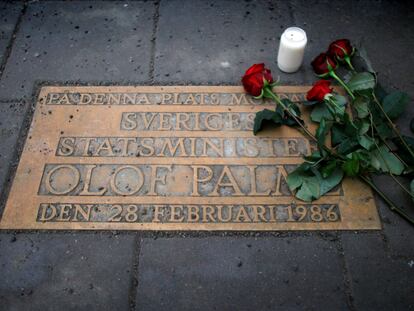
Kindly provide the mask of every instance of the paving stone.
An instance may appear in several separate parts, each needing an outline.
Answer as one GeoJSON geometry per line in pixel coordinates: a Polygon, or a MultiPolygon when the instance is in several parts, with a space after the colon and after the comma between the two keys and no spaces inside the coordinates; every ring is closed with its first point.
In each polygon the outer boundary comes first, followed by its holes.
{"type": "Polygon", "coordinates": [[[156,50],[154,66],[155,70],[155,82],[160,83],[217,84],[221,83],[240,84],[241,77],[247,68],[254,63],[266,63],[273,71],[275,77],[279,75],[284,83],[296,84],[301,72],[294,74],[284,74],[277,69],[276,60],[279,37],[284,29],[293,24],[286,1],[199,1],[187,0],[185,1],[161,1],[156,44],[156,50]]]}
{"type": "MultiPolygon", "coordinates": [[[[266,62],[278,76],[276,64],[278,37],[284,28],[295,24],[305,29],[310,39],[303,68],[299,73],[281,76],[282,83],[301,84],[315,81],[308,63],[337,36],[348,37],[354,41],[364,38],[369,55],[385,84],[405,90],[413,96],[412,58],[414,25],[408,17],[413,13],[412,4],[400,1],[336,1],[292,1],[292,11],[286,2],[236,1],[206,2],[189,1],[161,1],[156,44],[155,83],[238,84],[245,69],[253,62],[266,62]]],[[[137,310],[212,309],[262,310],[271,309],[347,310],[340,259],[334,243],[314,235],[303,236],[295,234],[280,238],[273,237],[257,238],[228,237],[145,239],[140,258],[137,310]]],[[[0,100],[31,96],[35,81],[56,81],[111,82],[118,83],[147,81],[150,69],[151,32],[153,27],[154,3],[150,2],[65,2],[29,2],[0,85],[0,100]]],[[[16,235],[2,232],[0,236],[0,310],[127,310],[134,243],[133,235],[78,233],[21,233],[16,235]]],[[[342,241],[356,310],[405,310],[413,308],[412,287],[413,256],[412,228],[378,202],[384,222],[385,244],[381,239],[383,233],[342,233],[342,241]]],[[[10,163],[24,111],[22,107],[15,111],[1,105],[0,122],[0,183],[5,177],[4,165],[10,163]]],[[[386,181],[378,179],[400,205],[409,206],[398,191],[386,181]]],[[[11,25],[12,11],[8,9],[0,26],[11,25]]],[[[0,56],[10,40],[1,36],[0,56]]],[[[404,125],[414,113],[410,109],[403,117],[404,125]]]]}
{"type": "Polygon", "coordinates": [[[2,281],[0,283],[0,295],[1,309],[10,311],[19,310],[43,311],[50,310],[129,310],[128,296],[133,259],[134,235],[120,235],[89,233],[42,233],[0,234],[0,273],[2,281]]]}
{"type": "Polygon", "coordinates": [[[10,165],[17,164],[18,159],[15,155],[15,151],[20,131],[27,108],[27,105],[23,103],[1,103],[0,106],[0,194],[3,190],[3,186],[10,168],[10,165]]]}
{"type": "Polygon", "coordinates": [[[84,1],[58,2],[30,2],[25,14],[11,54],[0,84],[0,99],[21,98],[31,96],[33,89],[34,83],[38,81],[54,81],[63,82],[67,81],[94,82],[113,82],[122,83],[126,81],[140,83],[148,79],[151,45],[151,31],[153,23],[154,6],[153,2],[118,2],[84,1]]]}
{"type": "MultiPolygon", "coordinates": [[[[387,240],[387,244],[390,249],[393,256],[397,256],[414,259],[414,241],[412,237],[414,233],[414,227],[404,220],[397,214],[391,211],[384,201],[377,198],[376,202],[381,214],[384,233],[387,240]]],[[[374,179],[375,181],[393,202],[398,206],[402,208],[414,219],[414,213],[413,204],[410,198],[390,177],[384,176],[379,176],[374,179]]],[[[406,184],[407,182],[403,180],[400,181],[406,184]]]]}
{"type": "Polygon", "coordinates": [[[308,36],[308,44],[304,62],[306,66],[305,70],[310,81],[315,80],[311,68],[310,63],[314,57],[328,48],[329,43],[336,39],[348,38],[355,43],[362,42],[367,51],[375,69],[380,72],[380,78],[385,78],[387,86],[391,81],[392,86],[403,88],[413,92],[414,79],[407,68],[407,61],[412,61],[406,53],[414,49],[414,41],[411,34],[414,30],[414,25],[406,17],[414,12],[413,2],[403,1],[396,2],[392,1],[319,1],[313,0],[304,2],[299,0],[292,0],[292,7],[295,24],[305,29],[308,36]]]}
{"type": "Polygon", "coordinates": [[[0,63],[4,62],[4,56],[8,45],[11,39],[21,11],[23,7],[23,2],[16,2],[12,3],[8,2],[4,2],[0,4],[0,63]]]}
{"type": "Polygon", "coordinates": [[[151,310],[294,310],[302,309],[311,310],[334,310],[347,310],[343,285],[343,279],[340,260],[335,243],[315,237],[275,238],[243,238],[239,237],[181,238],[143,239],[139,267],[138,293],[136,300],[138,310],[146,311],[151,310]]]}
{"type": "Polygon", "coordinates": [[[368,234],[342,233],[342,241],[348,270],[351,275],[351,284],[355,306],[356,310],[414,310],[414,297],[413,293],[414,283],[413,275],[414,267],[414,257],[412,260],[402,259],[394,259],[387,253],[385,244],[378,233],[368,234]]]}
{"type": "MultiPolygon", "coordinates": [[[[292,7],[295,24],[305,29],[308,36],[308,44],[306,50],[303,70],[305,74],[307,83],[313,83],[317,78],[313,73],[310,63],[318,54],[327,50],[329,43],[336,39],[347,38],[356,44],[361,42],[366,50],[374,68],[378,73],[379,81],[389,90],[399,89],[405,91],[414,99],[414,78],[408,64],[413,64],[413,59],[408,51],[414,50],[414,40],[412,34],[414,30],[414,25],[406,17],[414,14],[414,3],[407,1],[331,1],[308,1],[292,0],[292,7]]],[[[409,105],[406,113],[401,116],[398,122],[403,132],[410,135],[409,124],[414,115],[414,105],[409,105]]]]}
{"type": "MultiPolygon", "coordinates": [[[[400,89],[407,92],[414,98],[414,77],[408,69],[414,61],[407,51],[412,51],[414,47],[414,40],[412,36],[414,25],[406,17],[414,12],[414,6],[412,2],[374,1],[305,1],[292,0],[292,6],[295,23],[306,30],[309,41],[305,57],[305,82],[312,83],[317,79],[313,73],[310,64],[313,58],[328,48],[329,43],[336,39],[343,38],[348,38],[353,42],[362,42],[374,67],[379,73],[380,82],[390,89],[400,89]]],[[[383,201],[377,199],[377,205],[381,210],[384,220],[384,230],[391,248],[395,250],[395,255],[407,256],[413,254],[414,250],[412,242],[413,228],[395,214],[390,212],[383,201]]],[[[408,208],[413,205],[408,199],[408,195],[402,192],[391,179],[377,177],[376,181],[387,194],[394,198],[395,202],[408,208]]],[[[398,122],[403,132],[413,135],[409,130],[409,123],[414,115],[414,105],[410,104],[398,122]]]]}

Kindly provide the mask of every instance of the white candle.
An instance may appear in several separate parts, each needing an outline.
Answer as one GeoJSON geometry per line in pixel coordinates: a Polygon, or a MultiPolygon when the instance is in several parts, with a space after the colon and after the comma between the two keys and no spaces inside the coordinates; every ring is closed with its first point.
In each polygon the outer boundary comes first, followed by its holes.
{"type": "Polygon", "coordinates": [[[300,67],[302,63],[305,49],[307,42],[307,38],[306,33],[303,29],[296,27],[290,27],[285,30],[281,36],[278,54],[277,61],[279,69],[284,72],[291,73],[297,71],[300,67]]]}

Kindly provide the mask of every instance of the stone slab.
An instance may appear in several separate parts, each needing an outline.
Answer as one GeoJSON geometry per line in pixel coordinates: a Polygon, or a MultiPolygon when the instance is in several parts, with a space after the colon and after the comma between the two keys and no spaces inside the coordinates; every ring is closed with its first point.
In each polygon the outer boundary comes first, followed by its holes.
{"type": "Polygon", "coordinates": [[[16,153],[16,148],[20,131],[27,108],[28,105],[23,103],[1,103],[0,106],[0,194],[4,188],[3,186],[8,177],[9,170],[11,165],[17,165],[18,161],[18,157],[16,153]]]}
{"type": "Polygon", "coordinates": [[[414,30],[414,25],[405,17],[414,14],[414,4],[410,1],[383,1],[379,2],[373,1],[322,1],[312,0],[304,2],[299,0],[292,0],[291,5],[294,23],[306,31],[309,38],[304,60],[304,69],[308,83],[316,81],[317,77],[313,73],[310,63],[318,54],[326,51],[330,42],[337,39],[346,38],[350,39],[352,43],[357,44],[362,43],[374,67],[379,73],[379,80],[387,86],[404,89],[412,95],[413,78],[407,67],[409,61],[407,51],[414,50],[414,41],[411,34],[414,30]]]}
{"type": "Polygon", "coordinates": [[[19,16],[23,7],[23,2],[2,2],[0,5],[0,22],[1,20],[0,27],[0,62],[1,64],[4,60],[6,50],[12,38],[14,29],[15,29],[19,16]]]}
{"type": "MultiPolygon", "coordinates": [[[[385,234],[388,247],[393,255],[394,256],[410,260],[414,260],[414,240],[411,238],[414,232],[414,228],[411,224],[400,217],[394,212],[392,212],[386,203],[379,199],[377,205],[382,221],[384,234],[385,234]]],[[[375,176],[374,181],[387,193],[389,198],[405,211],[409,216],[414,217],[414,211],[413,204],[410,197],[401,188],[397,183],[387,176],[375,176]]],[[[409,180],[400,178],[400,182],[409,188],[409,180]]]]}
{"type": "Polygon", "coordinates": [[[334,242],[316,236],[300,237],[289,237],[245,238],[241,237],[173,238],[143,239],[139,264],[139,273],[136,309],[145,311],[156,310],[319,310],[348,310],[344,288],[341,260],[334,242]]]}
{"type": "Polygon", "coordinates": [[[156,37],[154,67],[154,79],[156,83],[195,84],[239,84],[244,71],[254,63],[265,63],[273,70],[275,77],[280,76],[282,84],[297,84],[298,77],[302,74],[302,70],[295,75],[282,73],[276,69],[277,50],[279,37],[282,31],[293,23],[287,1],[214,1],[190,0],[178,1],[160,1],[159,18],[156,37]]]}
{"type": "Polygon", "coordinates": [[[388,250],[386,244],[383,240],[381,235],[377,233],[361,234],[347,232],[341,234],[342,242],[351,284],[353,301],[356,310],[412,310],[414,307],[414,297],[413,293],[414,281],[412,277],[414,269],[414,256],[403,258],[394,255],[394,252],[388,250]]]}
{"type": "Polygon", "coordinates": [[[142,1],[120,2],[90,1],[74,1],[68,2],[52,1],[50,2],[29,2],[0,83],[0,100],[21,99],[28,99],[33,95],[35,83],[42,83],[75,81],[99,83],[141,83],[149,80],[149,70],[154,9],[154,3],[142,1]]]}
{"type": "Polygon", "coordinates": [[[53,310],[129,310],[129,288],[131,283],[135,237],[131,235],[118,235],[110,233],[91,233],[87,232],[77,233],[8,233],[0,232],[0,239],[0,294],[1,310],[15,311],[26,310],[36,311],[53,310]]]}
{"type": "MultiPolygon", "coordinates": [[[[341,229],[381,229],[371,190],[361,183],[347,178],[340,187],[311,204],[298,201],[293,197],[286,184],[286,174],[303,161],[302,156],[311,152],[312,146],[299,132],[290,127],[269,128],[256,137],[252,133],[253,120],[256,112],[275,105],[269,101],[263,102],[246,95],[242,87],[44,87],[40,92],[33,120],[0,226],[9,229],[116,229],[139,230],[318,230],[341,229]]],[[[288,97],[294,100],[303,100],[308,87],[280,87],[277,91],[281,97],[288,97]]]]}

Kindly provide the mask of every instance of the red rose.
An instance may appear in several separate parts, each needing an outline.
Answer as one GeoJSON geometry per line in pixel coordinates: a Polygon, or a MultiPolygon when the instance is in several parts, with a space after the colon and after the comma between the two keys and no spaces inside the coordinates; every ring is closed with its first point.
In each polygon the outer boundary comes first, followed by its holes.
{"type": "Polygon", "coordinates": [[[337,63],[332,57],[325,53],[321,53],[311,62],[314,72],[318,75],[322,77],[327,75],[331,70],[332,69],[336,69],[336,68],[338,64],[337,63]],[[330,67],[332,68],[330,70],[329,66],[330,67]]]}
{"type": "Polygon", "coordinates": [[[346,56],[351,56],[353,53],[354,49],[348,39],[340,39],[333,42],[329,45],[328,54],[333,58],[335,58],[341,61],[343,61],[346,56]]]}
{"type": "Polygon", "coordinates": [[[315,101],[322,102],[324,99],[326,94],[330,94],[332,90],[334,89],[330,88],[331,82],[327,80],[318,80],[308,92],[306,97],[308,101],[315,101]]]}
{"type": "Polygon", "coordinates": [[[259,96],[262,92],[264,85],[265,79],[269,84],[273,83],[273,78],[269,69],[265,68],[265,66],[262,62],[261,64],[254,64],[247,70],[242,78],[242,83],[246,92],[254,96],[259,96]]]}

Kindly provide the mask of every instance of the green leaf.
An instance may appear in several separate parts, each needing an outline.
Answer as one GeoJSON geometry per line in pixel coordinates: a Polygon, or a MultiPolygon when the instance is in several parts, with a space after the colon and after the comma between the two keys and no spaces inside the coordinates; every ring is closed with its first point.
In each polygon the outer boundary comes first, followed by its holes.
{"type": "Polygon", "coordinates": [[[323,178],[326,178],[333,173],[333,172],[337,167],[337,161],[335,160],[331,160],[325,165],[321,167],[320,171],[323,178]]]}
{"type": "Polygon", "coordinates": [[[397,91],[388,95],[383,99],[382,104],[384,110],[391,119],[393,119],[398,118],[405,109],[410,100],[409,96],[405,93],[403,92],[397,91]]]}
{"type": "Polygon", "coordinates": [[[393,132],[391,128],[387,125],[389,124],[385,122],[387,121],[380,121],[379,123],[375,122],[376,128],[376,130],[378,134],[382,139],[386,139],[392,136],[393,136],[393,132]]]}
{"type": "Polygon", "coordinates": [[[367,133],[370,128],[370,124],[367,120],[359,119],[358,119],[354,121],[354,122],[358,130],[358,134],[361,135],[365,135],[363,134],[367,133]]]}
{"type": "Polygon", "coordinates": [[[371,150],[375,144],[375,143],[374,139],[366,135],[360,135],[362,136],[358,136],[358,141],[361,146],[367,150],[371,150]]]}
{"type": "Polygon", "coordinates": [[[337,149],[338,153],[345,155],[357,149],[359,146],[358,138],[359,134],[359,130],[357,126],[351,121],[348,114],[345,114],[343,119],[344,123],[343,125],[337,124],[337,123],[332,126],[332,145],[337,149]]]}
{"type": "Polygon", "coordinates": [[[320,189],[318,179],[315,177],[306,177],[308,178],[304,178],[303,182],[300,188],[295,195],[300,200],[309,202],[314,200],[320,197],[320,189]]]}
{"type": "Polygon", "coordinates": [[[384,172],[389,172],[396,175],[400,175],[404,170],[404,166],[402,162],[392,153],[388,149],[385,145],[381,145],[380,147],[376,149],[371,152],[371,164],[376,170],[384,172]]]}
{"type": "Polygon", "coordinates": [[[319,101],[305,101],[301,102],[304,106],[313,106],[319,103],[319,101]]]}
{"type": "MultiPolygon", "coordinates": [[[[293,170],[288,176],[287,179],[287,183],[291,191],[295,190],[302,185],[304,178],[309,177],[309,173],[308,171],[310,170],[311,164],[304,162],[293,170]]],[[[318,159],[316,158],[316,153],[312,153],[315,154],[314,159],[318,159]]],[[[320,157],[317,158],[319,159],[320,157]]]]}
{"type": "Polygon", "coordinates": [[[309,162],[313,163],[317,162],[323,158],[323,157],[319,151],[315,151],[309,156],[305,156],[304,159],[309,162]]]}
{"type": "Polygon", "coordinates": [[[332,126],[331,137],[331,142],[333,146],[336,146],[345,140],[349,138],[348,137],[345,133],[342,126],[338,125],[339,124],[335,124],[332,126]]]}
{"type": "Polygon", "coordinates": [[[368,116],[369,114],[369,110],[368,105],[369,101],[367,98],[360,96],[358,96],[353,103],[353,106],[355,109],[359,118],[364,118],[368,116]]]}
{"type": "Polygon", "coordinates": [[[375,77],[372,73],[368,72],[362,72],[354,75],[351,79],[347,84],[351,91],[359,91],[363,90],[372,89],[375,87],[375,83],[376,83],[375,77]]]}
{"type": "Polygon", "coordinates": [[[376,96],[382,103],[382,101],[388,94],[388,93],[383,86],[379,83],[378,82],[374,90],[376,96]]]}
{"type": "Polygon", "coordinates": [[[414,118],[412,119],[411,120],[410,125],[410,129],[413,134],[414,132],[414,118]]]}
{"type": "Polygon", "coordinates": [[[281,117],[274,111],[272,111],[268,109],[264,109],[263,111],[257,112],[255,117],[253,131],[255,136],[261,129],[266,121],[270,121],[277,126],[281,126],[281,117]]]}
{"type": "Polygon", "coordinates": [[[299,117],[301,116],[301,112],[300,109],[297,104],[294,103],[290,100],[285,98],[281,100],[287,108],[289,112],[297,117],[299,117]]]}
{"type": "Polygon", "coordinates": [[[355,151],[351,156],[342,166],[343,171],[344,171],[347,176],[354,177],[358,175],[360,167],[360,163],[358,155],[355,151]]]}
{"type": "Polygon", "coordinates": [[[343,173],[341,169],[337,168],[331,172],[328,176],[324,178],[319,172],[314,169],[312,171],[304,169],[301,165],[294,171],[288,175],[287,182],[289,187],[291,191],[297,190],[295,196],[299,199],[305,201],[312,201],[318,198],[332,189],[340,183],[343,177],[343,173]]]}
{"type": "Polygon", "coordinates": [[[320,191],[319,196],[318,198],[331,190],[335,187],[342,181],[343,177],[343,172],[340,168],[336,168],[331,175],[327,177],[322,179],[320,185],[320,191]]]}
{"type": "Polygon", "coordinates": [[[359,160],[360,170],[364,170],[368,171],[371,167],[371,153],[368,151],[363,149],[353,153],[357,154],[359,160]]]}
{"type": "Polygon", "coordinates": [[[346,106],[347,102],[347,101],[346,97],[343,96],[338,94],[335,94],[331,97],[335,99],[336,103],[337,103],[341,106],[346,106]]]}
{"type": "Polygon", "coordinates": [[[299,168],[288,174],[287,181],[287,183],[290,190],[293,191],[295,190],[302,185],[303,181],[303,170],[302,172],[299,168]]]}
{"type": "Polygon", "coordinates": [[[321,148],[324,146],[325,142],[326,135],[327,135],[330,129],[330,128],[329,124],[328,126],[324,118],[322,118],[318,128],[315,135],[316,136],[319,148],[323,149],[321,148]]]}
{"type": "Polygon", "coordinates": [[[365,48],[361,46],[359,48],[358,46],[357,52],[358,56],[363,59],[367,68],[366,69],[370,72],[375,73],[375,71],[369,58],[365,48]]]}
{"type": "Polygon", "coordinates": [[[349,138],[344,141],[338,146],[337,150],[339,154],[345,155],[357,149],[358,149],[359,143],[357,140],[358,139],[349,139],[349,138]]]}
{"type": "Polygon", "coordinates": [[[349,115],[347,114],[345,115],[344,116],[344,130],[346,135],[350,137],[353,137],[358,134],[359,129],[352,121],[349,115]]]}
{"type": "Polygon", "coordinates": [[[353,73],[352,75],[352,72],[347,72],[346,74],[342,76],[342,80],[346,83],[348,83],[352,77],[353,73]]]}
{"type": "Polygon", "coordinates": [[[344,115],[346,107],[347,101],[345,97],[337,94],[333,96],[332,95],[331,100],[333,102],[329,102],[330,107],[333,111],[335,115],[337,115],[341,117],[344,115]]]}
{"type": "MultiPolygon", "coordinates": [[[[399,156],[404,162],[413,167],[413,171],[414,169],[414,159],[409,152],[406,147],[401,141],[399,138],[400,137],[396,137],[392,139],[392,141],[396,146],[398,148],[397,151],[399,156]]],[[[403,135],[402,137],[407,145],[408,145],[410,149],[414,151],[414,137],[407,136],[403,135]]]]}
{"type": "Polygon", "coordinates": [[[333,119],[332,115],[329,111],[325,104],[319,104],[321,105],[316,105],[312,111],[310,117],[312,121],[319,123],[323,117],[325,120],[332,121],[333,119]]]}
{"type": "MultiPolygon", "coordinates": [[[[294,118],[290,116],[290,114],[283,109],[281,105],[277,105],[276,109],[276,113],[280,116],[280,120],[281,124],[289,126],[294,126],[298,125],[294,118]]],[[[296,103],[294,103],[288,99],[282,99],[282,102],[288,111],[296,117],[303,125],[304,121],[300,118],[301,114],[301,113],[300,109],[296,103]]]]}

